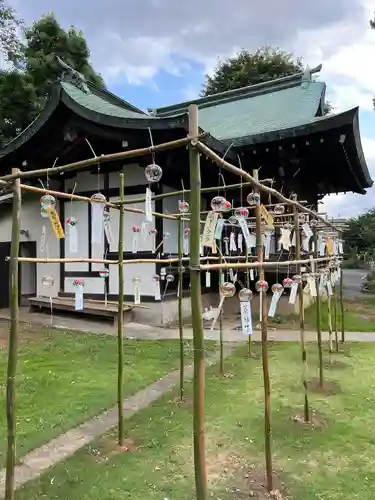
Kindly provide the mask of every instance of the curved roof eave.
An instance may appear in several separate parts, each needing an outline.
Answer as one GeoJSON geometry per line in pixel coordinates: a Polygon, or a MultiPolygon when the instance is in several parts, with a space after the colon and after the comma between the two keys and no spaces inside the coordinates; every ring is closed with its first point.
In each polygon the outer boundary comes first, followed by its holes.
{"type": "Polygon", "coordinates": [[[4,157],[18,148],[28,141],[38,132],[51,116],[59,104],[61,95],[61,88],[60,84],[55,84],[52,88],[46,105],[36,118],[18,135],[4,146],[0,151],[0,158],[4,157]]]}
{"type": "Polygon", "coordinates": [[[355,107],[342,113],[318,117],[311,122],[282,130],[272,131],[244,137],[229,139],[223,141],[227,144],[233,144],[236,148],[240,148],[244,146],[255,146],[262,143],[270,142],[327,131],[336,128],[347,125],[352,126],[353,135],[357,156],[357,162],[358,168],[362,182],[359,181],[356,172],[352,172],[361,194],[365,194],[365,189],[371,187],[373,184],[364,155],[360,137],[359,124],[359,108],[355,107]]]}
{"type": "Polygon", "coordinates": [[[137,118],[127,118],[116,116],[108,115],[98,112],[93,111],[79,104],[62,89],[61,96],[61,101],[70,109],[75,113],[85,119],[92,122],[103,125],[117,128],[132,129],[146,129],[150,128],[155,129],[163,129],[186,128],[188,124],[188,113],[183,113],[172,117],[164,118],[159,118],[148,116],[137,118]]]}

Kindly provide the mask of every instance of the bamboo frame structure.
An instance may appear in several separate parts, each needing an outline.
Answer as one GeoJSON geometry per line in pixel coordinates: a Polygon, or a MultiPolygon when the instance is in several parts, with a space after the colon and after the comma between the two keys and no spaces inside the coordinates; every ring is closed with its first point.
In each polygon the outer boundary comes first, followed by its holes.
{"type": "MultiPolygon", "coordinates": [[[[204,395],[205,375],[204,352],[204,333],[202,316],[201,289],[200,246],[200,230],[201,180],[199,152],[192,141],[189,149],[190,171],[190,205],[192,212],[190,227],[190,234],[191,240],[190,257],[191,302],[194,337],[194,406],[193,429],[193,439],[196,493],[197,500],[208,500],[208,493],[205,451],[204,414],[204,395]]],[[[194,136],[198,130],[198,107],[192,104],[189,108],[189,134],[194,136]]]]}
{"type": "MultiPolygon", "coordinates": [[[[14,500],[15,475],[16,455],[16,412],[15,408],[16,398],[16,378],[19,336],[19,305],[18,301],[19,293],[19,272],[18,259],[20,243],[21,198],[20,180],[17,179],[13,181],[13,215],[10,269],[10,286],[11,302],[10,306],[11,318],[9,338],[8,360],[7,369],[6,411],[7,423],[7,448],[6,467],[5,490],[5,500],[14,500]]],[[[11,169],[14,175],[18,174],[18,169],[11,169]]]]}
{"type": "MultiPolygon", "coordinates": [[[[124,236],[124,212],[123,207],[120,208],[119,225],[118,250],[119,259],[118,264],[119,292],[118,303],[118,318],[117,322],[118,330],[117,334],[118,350],[118,382],[117,393],[118,415],[118,443],[122,448],[124,441],[124,410],[123,406],[124,396],[124,392],[123,388],[124,384],[124,348],[123,333],[124,321],[123,314],[124,292],[124,275],[123,258],[124,236]]],[[[121,172],[119,187],[120,200],[124,200],[124,176],[121,172]]]]}
{"type": "MultiPolygon", "coordinates": [[[[308,394],[308,371],[307,352],[305,342],[304,304],[304,297],[303,282],[301,274],[301,266],[300,262],[297,266],[297,274],[299,275],[300,279],[298,286],[299,309],[300,327],[300,336],[302,360],[302,364],[303,368],[302,373],[302,382],[304,390],[304,422],[310,422],[310,412],[308,394]]],[[[294,224],[295,232],[295,254],[296,260],[300,260],[301,246],[301,232],[296,205],[293,205],[294,224]]],[[[292,201],[296,201],[296,196],[294,196],[292,201]]]]}
{"type": "Polygon", "coordinates": [[[178,256],[179,260],[178,277],[178,313],[179,331],[180,353],[180,401],[183,402],[184,392],[184,338],[183,315],[182,307],[183,289],[183,278],[182,261],[183,255],[182,248],[183,226],[183,222],[181,216],[178,221],[178,256]]]}
{"type": "MultiPolygon", "coordinates": [[[[22,172],[18,169],[12,169],[12,174],[0,177],[0,185],[13,185],[13,221],[11,254],[9,259],[12,289],[11,298],[11,324],[8,363],[7,386],[7,435],[8,439],[6,477],[6,500],[14,500],[15,438],[15,410],[14,405],[18,331],[18,264],[22,262],[55,263],[83,262],[118,266],[119,288],[118,311],[118,356],[117,391],[118,415],[118,442],[122,447],[124,438],[123,379],[123,365],[124,343],[123,339],[124,265],[145,263],[178,264],[179,285],[178,304],[180,351],[180,400],[184,394],[184,337],[182,311],[182,262],[188,262],[190,266],[191,300],[193,328],[194,358],[194,408],[193,427],[196,500],[208,500],[208,492],[205,453],[204,412],[205,356],[201,295],[201,271],[218,271],[220,278],[224,269],[259,269],[259,279],[264,279],[265,270],[275,268],[316,264],[328,264],[335,256],[319,257],[316,243],[313,259],[308,253],[304,259],[300,257],[300,237],[298,235],[295,260],[264,262],[261,228],[261,215],[259,203],[254,208],[254,217],[249,218],[256,230],[256,256],[228,256],[218,255],[200,256],[200,238],[201,224],[206,223],[201,218],[201,194],[253,186],[253,191],[278,199],[278,204],[293,207],[293,214],[286,214],[282,217],[275,216],[275,227],[282,227],[282,221],[294,216],[296,229],[299,235],[298,212],[310,214],[318,223],[314,231],[314,241],[317,242],[317,229],[328,228],[341,232],[334,225],[312,210],[304,206],[305,202],[287,198],[276,190],[265,185],[270,179],[259,181],[259,170],[254,170],[252,175],[222,159],[199,140],[207,134],[199,134],[197,105],[191,105],[189,109],[189,134],[184,138],[145,148],[96,157],[53,168],[22,172]],[[50,194],[59,198],[91,203],[90,198],[22,184],[20,180],[44,175],[51,176],[66,172],[81,171],[102,163],[136,157],[188,145],[190,169],[190,190],[154,195],[152,199],[157,200],[190,192],[191,214],[164,214],[152,211],[153,216],[176,221],[178,225],[178,258],[154,258],[124,259],[124,212],[145,214],[144,210],[125,206],[146,201],[144,197],[125,201],[124,193],[124,173],[120,174],[120,200],[116,202],[107,201],[102,205],[119,211],[118,259],[66,258],[28,258],[19,256],[19,234],[22,190],[42,194],[50,194]],[[207,156],[217,165],[239,176],[242,183],[227,186],[201,188],[200,154],[207,156]],[[181,240],[184,220],[190,220],[190,257],[184,257],[181,246],[181,240]]],[[[264,428],[267,489],[270,493],[273,488],[271,443],[271,387],[269,370],[268,347],[267,302],[266,295],[262,293],[261,324],[262,366],[264,386],[264,428]]],[[[305,421],[309,411],[307,393],[307,361],[304,337],[303,298],[302,284],[300,286],[300,325],[305,395],[305,421]]],[[[318,292],[317,303],[317,328],[320,364],[320,383],[323,384],[323,373],[320,318],[320,301],[318,292]]],[[[224,333],[221,312],[220,314],[220,370],[223,374],[224,352],[224,333]]],[[[341,316],[341,342],[345,342],[342,273],[341,269],[340,292],[341,316]]],[[[249,355],[251,355],[251,337],[249,337],[249,355]]],[[[263,207],[271,207],[276,204],[268,203],[263,207]]]]}
{"type": "MultiPolygon", "coordinates": [[[[319,288],[320,283],[319,282],[318,274],[316,274],[316,278],[315,283],[317,293],[315,302],[316,306],[316,319],[317,341],[318,350],[319,366],[319,387],[323,389],[324,381],[324,374],[323,351],[322,341],[321,322],[321,306],[319,288]]],[[[317,228],[314,226],[313,233],[314,255],[315,259],[319,258],[318,257],[318,245],[317,228]]]]}
{"type": "MultiPolygon", "coordinates": [[[[266,473],[267,489],[269,493],[273,490],[273,472],[272,461],[271,438],[271,386],[269,370],[268,339],[267,314],[266,294],[262,291],[260,292],[261,304],[261,333],[262,355],[263,382],[264,386],[264,426],[265,448],[265,457],[266,473]]],[[[260,205],[258,202],[255,209],[256,223],[256,246],[258,259],[260,264],[259,271],[259,276],[260,280],[264,280],[263,254],[263,250],[261,230],[261,220],[260,205]]],[[[253,170],[253,177],[257,183],[258,174],[258,170],[253,170]]],[[[256,186],[253,191],[258,192],[258,186],[256,186]]]]}

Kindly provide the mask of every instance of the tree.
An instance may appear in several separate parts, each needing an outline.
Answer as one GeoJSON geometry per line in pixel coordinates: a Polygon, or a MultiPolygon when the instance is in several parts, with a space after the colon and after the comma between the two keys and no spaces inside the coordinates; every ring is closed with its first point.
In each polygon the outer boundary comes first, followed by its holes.
{"type": "MultiPolygon", "coordinates": [[[[303,60],[299,57],[295,58],[292,54],[277,48],[266,46],[258,49],[254,52],[250,52],[246,50],[242,50],[234,56],[224,60],[219,60],[213,75],[206,75],[203,89],[201,95],[206,96],[218,93],[264,82],[296,73],[304,71],[303,60]]],[[[325,114],[329,113],[333,109],[331,104],[327,102],[325,106],[325,114]]]]}
{"type": "Polygon", "coordinates": [[[89,62],[90,53],[83,33],[71,27],[68,31],[63,30],[58,23],[53,14],[44,15],[30,27],[24,30],[24,44],[20,46],[19,64],[12,69],[0,71],[0,142],[5,143],[12,139],[34,119],[44,106],[51,86],[60,77],[62,70],[55,56],[58,56],[74,69],[80,73],[89,81],[100,86],[104,86],[103,79],[93,69],[89,62]]]}
{"type": "Polygon", "coordinates": [[[70,66],[79,72],[89,81],[103,87],[104,85],[103,79],[93,69],[89,62],[90,53],[82,31],[77,31],[72,26],[67,32],[61,28],[53,14],[47,14],[37,21],[29,28],[25,30],[25,34],[26,44],[24,50],[25,64],[25,68],[35,87],[38,96],[44,97],[51,85],[58,79],[61,74],[61,69],[55,57],[58,56],[70,66]]]}
{"type": "Polygon", "coordinates": [[[18,31],[22,28],[23,24],[22,21],[17,18],[14,10],[6,4],[4,0],[0,0],[0,52],[3,53],[8,61],[15,64],[21,58],[21,44],[18,35],[18,31]]]}
{"type": "Polygon", "coordinates": [[[374,208],[357,217],[351,218],[347,221],[347,229],[345,230],[344,237],[345,243],[349,252],[354,249],[357,254],[375,254],[375,208],[374,208]]]}

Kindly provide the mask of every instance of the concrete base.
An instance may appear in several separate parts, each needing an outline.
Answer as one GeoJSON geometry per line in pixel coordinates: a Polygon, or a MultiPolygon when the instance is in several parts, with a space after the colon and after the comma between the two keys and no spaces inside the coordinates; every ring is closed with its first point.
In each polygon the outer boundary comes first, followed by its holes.
{"type": "MultiPolygon", "coordinates": [[[[134,308],[134,322],[155,326],[166,326],[174,324],[178,321],[178,300],[175,298],[153,303],[147,303],[148,309],[142,309],[134,308]]],[[[285,315],[299,313],[299,305],[298,296],[295,304],[289,304],[289,295],[283,295],[278,303],[277,313],[285,315]]],[[[240,309],[238,296],[234,296],[225,300],[223,309],[224,317],[228,317],[239,314],[240,309]]],[[[219,294],[216,293],[202,295],[202,309],[213,307],[217,307],[219,300],[219,294]]],[[[183,297],[182,304],[183,318],[187,319],[191,317],[191,304],[190,297],[183,297]]],[[[251,305],[254,313],[259,312],[259,295],[254,294],[251,305]]],[[[309,294],[304,294],[304,303],[305,309],[311,305],[313,300],[309,294]]],[[[267,294],[268,305],[273,294],[267,294]]]]}

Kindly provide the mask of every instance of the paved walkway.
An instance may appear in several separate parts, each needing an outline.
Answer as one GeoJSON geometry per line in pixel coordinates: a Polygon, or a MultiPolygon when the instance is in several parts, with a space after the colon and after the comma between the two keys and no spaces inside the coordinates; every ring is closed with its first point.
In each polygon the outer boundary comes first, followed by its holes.
{"type": "MultiPolygon", "coordinates": [[[[72,455],[83,447],[104,434],[117,425],[117,405],[75,428],[63,434],[29,453],[20,460],[21,465],[16,466],[15,477],[16,489],[31,480],[37,479],[43,472],[72,455]]],[[[179,382],[179,370],[168,374],[132,396],[124,400],[124,418],[128,419],[141,410],[145,408],[176,386],[179,382]]],[[[4,498],[5,492],[5,468],[0,473],[0,498],[4,498]]],[[[218,362],[219,358],[219,353],[206,360],[207,367],[218,362]]],[[[185,379],[191,379],[193,375],[193,366],[191,365],[185,368],[185,379]]],[[[231,349],[229,345],[224,352],[226,357],[230,355],[231,349]]]]}

